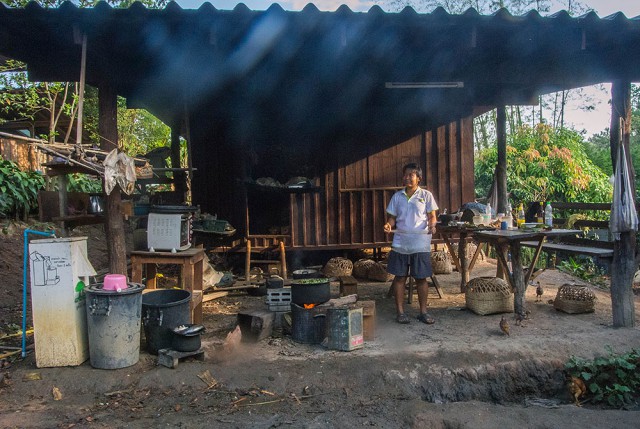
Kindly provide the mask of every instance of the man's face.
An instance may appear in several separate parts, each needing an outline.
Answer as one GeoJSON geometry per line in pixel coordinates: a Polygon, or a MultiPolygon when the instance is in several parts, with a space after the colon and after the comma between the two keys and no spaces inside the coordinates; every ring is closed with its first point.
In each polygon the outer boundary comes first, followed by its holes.
{"type": "Polygon", "coordinates": [[[403,180],[403,185],[406,187],[413,188],[417,187],[420,180],[420,177],[417,175],[415,170],[409,169],[404,171],[403,180]]]}

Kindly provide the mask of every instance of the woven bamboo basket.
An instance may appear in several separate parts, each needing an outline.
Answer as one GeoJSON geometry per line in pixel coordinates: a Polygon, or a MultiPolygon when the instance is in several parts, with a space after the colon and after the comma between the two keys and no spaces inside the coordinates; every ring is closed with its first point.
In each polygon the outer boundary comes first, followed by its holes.
{"type": "Polygon", "coordinates": [[[356,261],[353,265],[352,275],[357,278],[363,279],[367,279],[370,269],[376,262],[370,259],[361,259],[356,261]]]}
{"type": "Polygon", "coordinates": [[[450,254],[445,250],[435,251],[431,252],[431,259],[432,269],[434,274],[450,274],[453,270],[451,258],[450,254]]]}
{"type": "MultiPolygon", "coordinates": [[[[469,259],[470,260],[476,251],[477,247],[477,243],[469,242],[471,243],[467,243],[466,253],[467,259],[469,259]]],[[[453,243],[452,246],[454,251],[457,256],[458,253],[458,247],[459,247],[458,243],[453,243]]],[[[479,255],[480,260],[484,260],[484,252],[479,255]]]]}
{"type": "Polygon", "coordinates": [[[478,277],[470,280],[467,284],[467,289],[465,295],[466,307],[477,314],[481,315],[514,312],[514,296],[510,287],[506,281],[502,279],[493,277],[478,277]]]}
{"type": "Polygon", "coordinates": [[[353,263],[349,259],[341,257],[335,257],[330,259],[324,267],[323,272],[327,277],[331,277],[348,276],[352,275],[353,267],[353,263]]]}
{"type": "Polygon", "coordinates": [[[586,313],[595,311],[595,303],[597,299],[593,291],[586,286],[582,286],[568,283],[563,285],[558,289],[554,303],[554,309],[570,314],[575,314],[586,313]]]}
{"type": "Polygon", "coordinates": [[[376,261],[370,268],[368,272],[368,279],[374,281],[385,282],[393,280],[394,276],[386,271],[386,266],[376,261]]]}

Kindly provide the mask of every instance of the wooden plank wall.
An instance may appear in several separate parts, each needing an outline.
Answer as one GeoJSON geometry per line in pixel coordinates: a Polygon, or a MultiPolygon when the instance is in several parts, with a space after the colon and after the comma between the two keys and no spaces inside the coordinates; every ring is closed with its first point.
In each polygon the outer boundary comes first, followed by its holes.
{"type": "Polygon", "coordinates": [[[42,170],[44,168],[40,165],[46,162],[50,159],[47,155],[37,150],[32,146],[23,142],[11,139],[0,138],[0,154],[5,160],[9,160],[15,162],[21,170],[30,171],[42,170]]]}
{"type": "Polygon", "coordinates": [[[383,229],[387,204],[393,193],[401,187],[402,167],[410,162],[419,162],[423,169],[424,177],[422,184],[433,193],[440,208],[455,211],[465,202],[474,201],[472,116],[424,133],[382,150],[373,150],[364,158],[341,165],[339,158],[333,161],[337,164],[327,167],[328,172],[314,184],[323,188],[322,192],[291,195],[291,226],[293,247],[320,248],[363,247],[377,247],[388,244],[391,237],[384,234],[383,229]]]}

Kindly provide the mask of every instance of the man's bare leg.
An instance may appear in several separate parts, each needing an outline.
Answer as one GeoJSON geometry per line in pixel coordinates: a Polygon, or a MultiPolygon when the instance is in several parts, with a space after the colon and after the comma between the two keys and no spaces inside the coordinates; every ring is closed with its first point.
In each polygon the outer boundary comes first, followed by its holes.
{"type": "Polygon", "coordinates": [[[407,277],[405,276],[395,276],[392,285],[394,291],[395,301],[397,313],[399,315],[404,313],[404,303],[405,285],[407,277]]]}

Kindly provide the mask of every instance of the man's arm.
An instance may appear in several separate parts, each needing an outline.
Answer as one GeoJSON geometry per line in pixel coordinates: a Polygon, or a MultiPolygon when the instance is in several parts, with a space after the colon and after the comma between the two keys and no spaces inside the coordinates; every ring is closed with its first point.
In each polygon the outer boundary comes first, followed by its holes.
{"type": "Polygon", "coordinates": [[[430,211],[432,212],[428,212],[428,227],[427,229],[429,233],[434,234],[436,231],[436,226],[437,220],[436,211],[430,211]]]}
{"type": "Polygon", "coordinates": [[[390,233],[393,228],[396,224],[396,216],[391,215],[387,213],[387,220],[385,224],[384,225],[384,229],[385,233],[390,233]]]}

